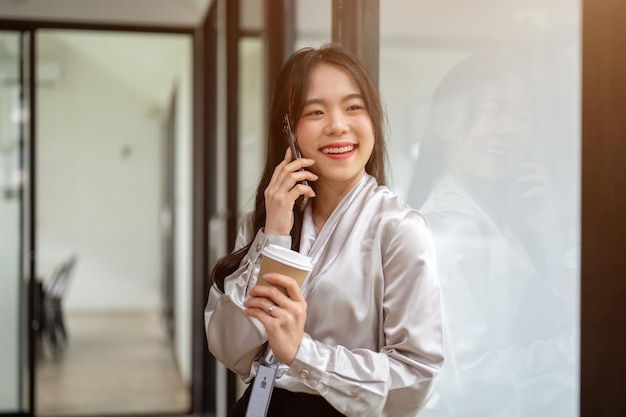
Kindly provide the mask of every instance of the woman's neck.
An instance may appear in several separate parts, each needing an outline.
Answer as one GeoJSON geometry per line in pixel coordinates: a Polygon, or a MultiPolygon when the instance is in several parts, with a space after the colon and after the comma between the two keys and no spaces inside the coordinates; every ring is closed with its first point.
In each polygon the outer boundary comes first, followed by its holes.
{"type": "Polygon", "coordinates": [[[316,197],[312,199],[312,215],[314,224],[318,230],[321,230],[328,219],[347,194],[357,185],[360,179],[356,182],[344,183],[317,181],[314,186],[316,197]]]}

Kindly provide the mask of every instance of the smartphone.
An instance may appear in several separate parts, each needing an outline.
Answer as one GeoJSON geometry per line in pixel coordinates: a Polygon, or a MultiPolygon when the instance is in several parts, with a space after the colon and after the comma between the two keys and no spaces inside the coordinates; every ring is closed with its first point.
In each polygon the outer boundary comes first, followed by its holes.
{"type": "MultiPolygon", "coordinates": [[[[296,139],[291,126],[289,118],[287,114],[285,114],[284,119],[283,131],[284,131],[287,141],[291,149],[292,156],[296,159],[300,159],[302,156],[297,144],[296,139]]],[[[296,204],[301,212],[303,211],[308,201],[308,196],[302,195],[296,200],[296,204]]],[[[308,181],[304,180],[298,183],[309,186],[308,181]]],[[[302,168],[300,171],[304,171],[302,168]]]]}

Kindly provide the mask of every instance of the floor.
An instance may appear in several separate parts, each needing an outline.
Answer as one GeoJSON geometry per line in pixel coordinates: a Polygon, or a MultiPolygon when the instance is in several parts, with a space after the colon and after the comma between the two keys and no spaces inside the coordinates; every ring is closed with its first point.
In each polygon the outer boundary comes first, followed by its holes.
{"type": "Polygon", "coordinates": [[[36,374],[36,416],[63,416],[116,415],[151,414],[170,415],[185,414],[190,407],[190,391],[183,382],[173,356],[173,350],[166,334],[164,325],[157,313],[134,312],[106,314],[100,313],[70,314],[65,318],[70,340],[59,359],[46,359],[40,356],[36,374]]]}

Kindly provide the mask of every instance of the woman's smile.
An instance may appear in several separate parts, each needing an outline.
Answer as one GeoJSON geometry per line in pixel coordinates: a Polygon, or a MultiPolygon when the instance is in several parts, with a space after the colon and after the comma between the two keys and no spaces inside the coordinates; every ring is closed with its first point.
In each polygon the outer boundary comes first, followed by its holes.
{"type": "Polygon", "coordinates": [[[325,146],[321,148],[321,152],[330,158],[335,159],[346,159],[352,156],[356,151],[358,145],[352,144],[331,144],[325,146]]]}

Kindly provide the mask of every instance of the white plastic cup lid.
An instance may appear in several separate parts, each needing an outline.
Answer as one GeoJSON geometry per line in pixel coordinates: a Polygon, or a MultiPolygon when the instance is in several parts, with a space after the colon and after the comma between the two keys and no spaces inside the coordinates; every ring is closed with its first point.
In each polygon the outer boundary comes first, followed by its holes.
{"type": "Polygon", "coordinates": [[[311,271],[313,267],[311,258],[292,250],[273,244],[269,245],[262,250],[262,255],[283,263],[297,269],[311,271]]]}

